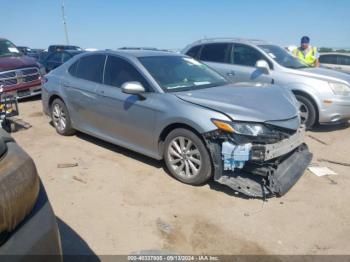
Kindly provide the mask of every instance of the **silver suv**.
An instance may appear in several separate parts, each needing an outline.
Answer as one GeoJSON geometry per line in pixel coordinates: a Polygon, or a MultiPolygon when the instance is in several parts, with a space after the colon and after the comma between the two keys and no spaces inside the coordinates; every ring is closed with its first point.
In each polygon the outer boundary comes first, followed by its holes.
{"type": "Polygon", "coordinates": [[[321,124],[334,123],[350,120],[350,75],[325,68],[311,68],[305,65],[291,55],[284,49],[278,46],[259,40],[253,40],[229,38],[217,38],[215,39],[207,39],[198,41],[186,47],[182,52],[192,57],[203,61],[227,77],[233,82],[258,82],[274,84],[290,90],[294,93],[297,99],[300,103],[300,114],[303,122],[309,129],[317,123],[321,124]]]}

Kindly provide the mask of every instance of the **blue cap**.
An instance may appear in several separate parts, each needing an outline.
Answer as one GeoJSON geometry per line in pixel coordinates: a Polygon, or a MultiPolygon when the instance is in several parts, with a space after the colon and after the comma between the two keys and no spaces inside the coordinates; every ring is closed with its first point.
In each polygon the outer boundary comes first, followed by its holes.
{"type": "Polygon", "coordinates": [[[310,42],[310,38],[307,36],[303,36],[301,39],[301,44],[309,44],[310,42]]]}

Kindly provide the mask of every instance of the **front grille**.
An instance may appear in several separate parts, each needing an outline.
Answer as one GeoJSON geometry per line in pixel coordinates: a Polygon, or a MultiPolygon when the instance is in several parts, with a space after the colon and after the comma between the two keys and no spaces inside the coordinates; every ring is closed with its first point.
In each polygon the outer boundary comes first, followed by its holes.
{"type": "Polygon", "coordinates": [[[24,82],[29,82],[37,80],[39,77],[39,75],[37,74],[35,75],[33,75],[24,77],[24,82]]]}
{"type": "Polygon", "coordinates": [[[17,84],[17,80],[16,78],[13,78],[5,80],[0,80],[0,87],[1,85],[4,86],[9,86],[17,84]]]}
{"type": "Polygon", "coordinates": [[[35,67],[32,67],[28,68],[24,68],[18,69],[2,72],[0,72],[0,86],[5,87],[12,86],[18,84],[25,83],[29,83],[35,81],[39,79],[40,75],[39,69],[35,67]]]}

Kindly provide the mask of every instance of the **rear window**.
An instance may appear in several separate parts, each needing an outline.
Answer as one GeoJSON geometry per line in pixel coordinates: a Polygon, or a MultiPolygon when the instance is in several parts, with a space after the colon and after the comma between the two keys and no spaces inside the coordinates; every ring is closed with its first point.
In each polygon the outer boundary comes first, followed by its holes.
{"type": "Polygon", "coordinates": [[[76,70],[78,66],[79,60],[77,61],[70,66],[68,70],[68,71],[71,75],[76,76],[76,70]]]}
{"type": "Polygon", "coordinates": [[[105,55],[88,55],[90,56],[85,56],[81,58],[80,57],[79,63],[77,63],[73,64],[69,70],[69,72],[72,72],[72,75],[76,76],[76,77],[95,82],[100,83],[102,83],[103,73],[105,61],[105,55]]]}

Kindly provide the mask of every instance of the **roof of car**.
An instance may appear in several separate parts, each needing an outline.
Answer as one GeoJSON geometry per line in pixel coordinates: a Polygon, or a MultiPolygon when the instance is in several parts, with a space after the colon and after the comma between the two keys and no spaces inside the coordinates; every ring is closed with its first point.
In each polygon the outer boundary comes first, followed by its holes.
{"type": "Polygon", "coordinates": [[[193,43],[192,44],[192,45],[199,44],[211,43],[226,42],[231,42],[256,45],[268,44],[268,42],[258,39],[239,38],[229,37],[226,38],[207,38],[196,41],[193,43]]]}
{"type": "Polygon", "coordinates": [[[134,50],[128,49],[130,50],[124,49],[126,50],[107,51],[96,51],[96,53],[110,54],[123,55],[131,56],[139,58],[139,57],[143,57],[162,56],[181,56],[181,55],[176,53],[167,51],[149,50],[134,50]]]}

